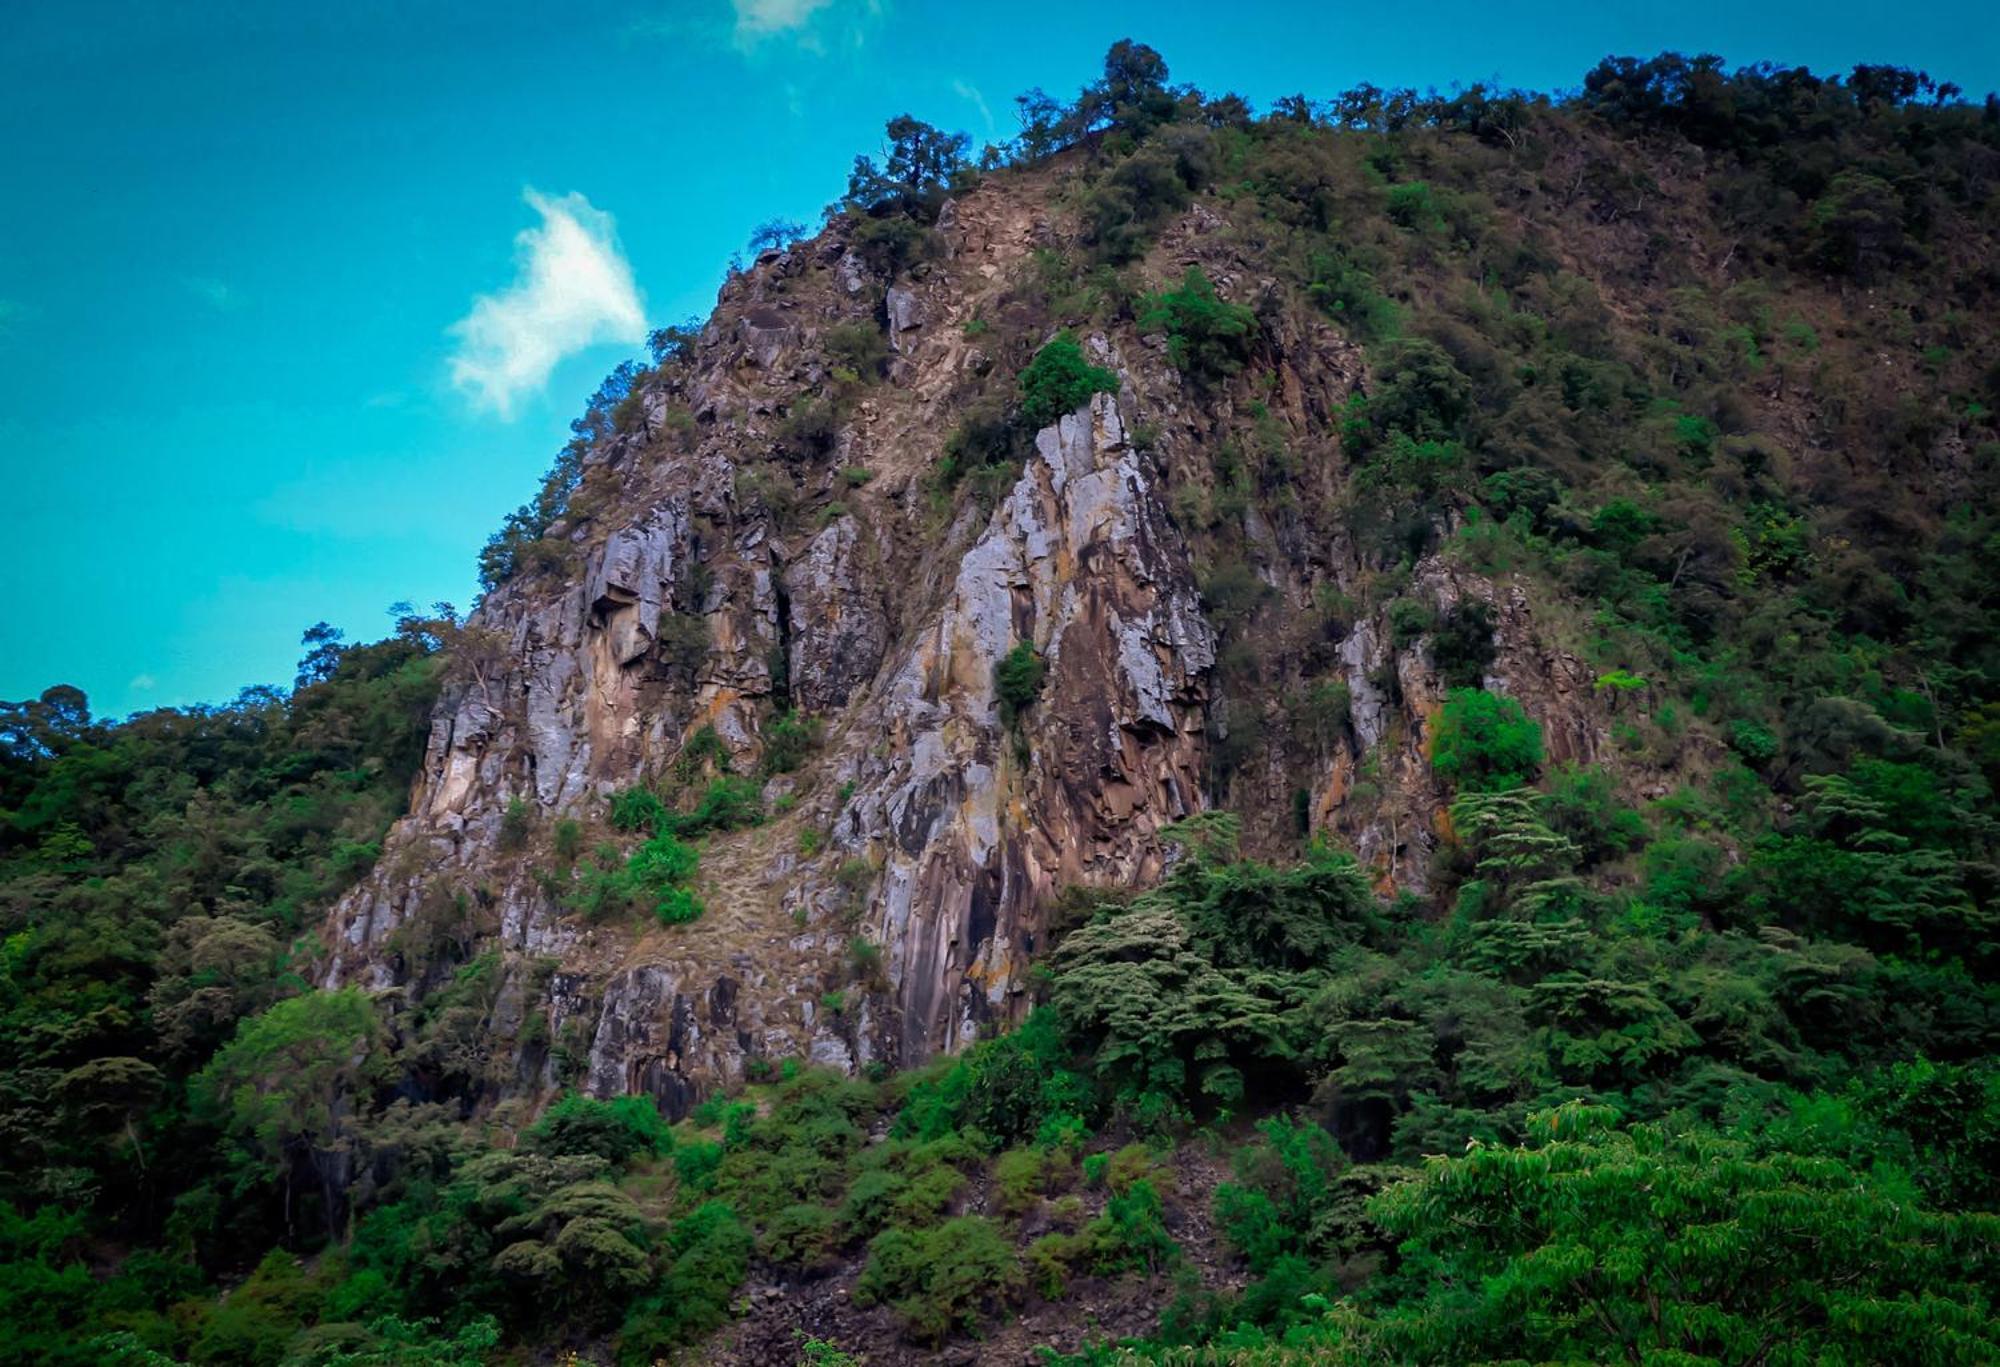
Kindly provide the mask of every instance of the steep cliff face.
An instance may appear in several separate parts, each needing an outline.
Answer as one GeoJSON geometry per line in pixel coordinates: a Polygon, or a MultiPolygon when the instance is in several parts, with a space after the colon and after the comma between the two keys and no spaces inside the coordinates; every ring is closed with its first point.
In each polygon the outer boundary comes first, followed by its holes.
{"type": "MultiPolygon", "coordinates": [[[[490,1092],[540,1095],[561,1085],[656,1095],[671,1115],[757,1058],[806,1057],[841,1067],[910,1062],[969,1043],[986,1022],[1018,1016],[1049,909],[1063,886],[1144,887],[1171,857],[1161,829],[1228,796],[1256,847],[1285,848],[1308,828],[1354,845],[1386,887],[1424,888],[1441,816],[1423,747],[1446,687],[1418,641],[1397,639],[1382,605],[1330,615],[1316,604],[1369,601],[1369,570],[1339,516],[1338,410],[1366,377],[1360,353],[1322,320],[1285,308],[1221,218],[1198,208],[1163,237],[1148,265],[1164,281],[1199,263],[1227,296],[1264,301],[1269,378],[1256,417],[1307,451],[1291,495],[1241,519],[1264,611],[1253,629],[1285,636],[1283,657],[1346,685],[1347,715],[1309,745],[1269,744],[1224,776],[1217,747],[1284,710],[1282,680],[1225,669],[1206,580],[1219,551],[1189,506],[1215,488],[1216,450],[1247,417],[1228,392],[1199,392],[1130,324],[1087,331],[1083,350],[1120,383],[1038,433],[1018,475],[981,498],[943,488],[933,474],[945,440],[982,388],[1011,387],[1014,359],[1047,338],[1021,299],[1043,249],[1070,231],[1030,182],[973,191],[945,209],[929,259],[886,279],[833,231],[732,278],[690,359],[648,377],[626,430],[592,448],[568,517],[550,531],[560,553],[488,594],[471,623],[486,645],[439,705],[422,776],[376,871],[332,912],[323,981],[426,991],[452,957],[497,951],[505,984],[487,1022],[490,1092]],[[818,719],[823,738],[802,767],[766,783],[771,821],[707,839],[700,878],[707,914],[690,925],[592,924],[565,905],[552,844],[560,819],[601,840],[609,793],[670,778],[691,741],[711,730],[737,772],[755,772],[784,705],[818,719]],[[1002,722],[995,668],[1024,641],[1047,665],[1041,692],[1011,728],[1002,722]],[[879,383],[839,369],[828,340],[875,333],[887,344],[879,383]],[[797,415],[812,393],[837,395],[830,439],[801,439],[797,415]],[[854,967],[856,939],[879,948],[880,969],[854,967]]],[[[1486,685],[1516,695],[1545,726],[1553,759],[1595,759],[1609,734],[1590,674],[1517,586],[1430,557],[1418,563],[1404,594],[1443,611],[1469,599],[1490,605],[1495,647],[1486,685]]]]}

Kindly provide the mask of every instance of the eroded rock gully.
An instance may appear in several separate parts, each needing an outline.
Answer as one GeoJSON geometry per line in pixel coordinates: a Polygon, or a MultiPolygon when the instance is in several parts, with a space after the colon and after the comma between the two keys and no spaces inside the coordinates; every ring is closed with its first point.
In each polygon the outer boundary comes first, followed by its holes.
{"type": "MultiPolygon", "coordinates": [[[[422,994],[454,960],[495,952],[503,969],[487,1021],[493,1094],[648,1092],[673,1116],[757,1058],[800,1057],[843,1068],[912,1061],[969,1043],[985,1023],[1018,1015],[1050,902],[1065,885],[1145,886],[1163,867],[1162,827],[1213,804],[1211,742],[1224,683],[1201,591],[1203,550],[1182,533],[1175,493],[1203,479],[1221,422],[1136,335],[1090,334],[1084,345],[1122,384],[1039,433],[1021,474],[989,509],[963,498],[944,526],[928,479],[968,379],[993,364],[963,324],[1003,305],[1007,279],[1050,228],[1016,204],[977,192],[949,208],[938,259],[883,287],[836,237],[767,258],[729,284],[692,362],[642,395],[643,423],[589,453],[585,487],[564,524],[569,568],[523,575],[489,594],[474,617],[498,661],[449,687],[436,712],[422,775],[376,869],[332,911],[322,981],[422,994]],[[682,926],[592,925],[561,904],[550,833],[566,817],[600,840],[610,792],[667,775],[690,737],[710,727],[742,771],[754,771],[780,695],[825,728],[806,766],[767,785],[773,820],[704,842],[701,920],[682,926]],[[886,330],[887,377],[851,406],[830,449],[799,458],[783,452],[783,414],[831,374],[818,342],[830,327],[869,321],[886,330]],[[1022,640],[1046,660],[1045,685],[1015,730],[1001,723],[994,668],[1022,640]],[[853,981],[848,948],[856,936],[882,947],[879,979],[853,981]],[[816,518],[770,493],[764,479],[783,478],[816,518]]],[[[1230,786],[1254,839],[1287,830],[1302,789],[1314,825],[1353,845],[1387,885],[1424,886],[1441,803],[1424,758],[1424,729],[1445,691],[1419,648],[1397,649],[1379,609],[1348,623],[1324,667],[1349,685],[1350,724],[1313,752],[1280,745],[1230,786]]],[[[1408,590],[1443,608],[1471,596],[1493,609],[1497,653],[1489,686],[1518,695],[1547,729],[1553,758],[1593,759],[1607,734],[1586,670],[1536,620],[1524,591],[1431,559],[1419,565],[1408,590]]],[[[1343,534],[1245,519],[1278,625],[1304,615],[1321,587],[1352,589],[1362,572],[1343,534]]],[[[1322,420],[1360,378],[1357,358],[1323,327],[1279,324],[1272,408],[1299,430],[1322,420]]],[[[1246,290],[1206,224],[1194,219],[1163,241],[1163,279],[1200,260],[1226,289],[1246,290]]],[[[1280,680],[1249,681],[1271,711],[1280,680]]]]}

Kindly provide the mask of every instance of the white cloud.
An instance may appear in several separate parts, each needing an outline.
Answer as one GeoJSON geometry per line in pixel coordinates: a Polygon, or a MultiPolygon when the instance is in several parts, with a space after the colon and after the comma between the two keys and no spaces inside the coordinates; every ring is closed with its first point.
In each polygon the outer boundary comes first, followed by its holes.
{"type": "Polygon", "coordinates": [[[762,39],[803,30],[815,13],[828,7],[832,0],[733,0],[736,17],[735,34],[738,44],[748,46],[762,39]]]}
{"type": "Polygon", "coordinates": [[[726,6],[711,0],[697,8],[683,0],[655,13],[642,15],[625,26],[625,38],[728,48],[747,60],[801,54],[824,58],[833,49],[859,49],[867,43],[870,29],[883,18],[891,0],[730,0],[726,6]]]}
{"type": "Polygon", "coordinates": [[[972,105],[979,113],[989,134],[994,130],[994,119],[991,111],[979,90],[962,79],[954,78],[952,82],[952,88],[955,94],[972,105]]]}
{"type": "Polygon", "coordinates": [[[643,307],[630,268],[618,246],[612,216],[593,207],[580,193],[553,199],[529,188],[524,199],[541,215],[542,223],[517,236],[518,273],[514,283],[502,292],[477,297],[469,314],[451,329],[459,344],[450,362],[453,384],[479,405],[510,419],[518,399],[542,387],[557,364],[570,355],[600,342],[641,343],[646,335],[643,307]]]}
{"type": "Polygon", "coordinates": [[[187,289],[215,310],[223,312],[233,311],[244,303],[243,297],[226,282],[212,277],[188,277],[183,282],[187,289]]]}
{"type": "Polygon", "coordinates": [[[151,674],[141,673],[130,680],[127,686],[130,691],[140,692],[151,691],[157,687],[157,680],[151,674]]]}

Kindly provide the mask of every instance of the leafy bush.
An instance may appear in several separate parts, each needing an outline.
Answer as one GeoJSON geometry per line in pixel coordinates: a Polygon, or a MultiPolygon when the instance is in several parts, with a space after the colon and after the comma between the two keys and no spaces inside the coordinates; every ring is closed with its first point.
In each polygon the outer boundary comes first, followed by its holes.
{"type": "Polygon", "coordinates": [[[1030,642],[1023,640],[1015,644],[995,666],[995,690],[1002,724],[1010,728],[1016,727],[1025,711],[1038,699],[1045,679],[1046,663],[1030,642]]]}
{"type": "Polygon", "coordinates": [[[1247,307],[1221,300],[1201,268],[1190,266],[1180,288],[1148,297],[1139,315],[1139,327],[1146,333],[1165,333],[1172,362],[1199,385],[1211,385],[1237,373],[1249,357],[1256,330],[1256,315],[1247,307]]]}
{"type": "Polygon", "coordinates": [[[653,1362],[698,1339],[727,1321],[730,1302],[746,1275],[755,1243],[753,1235],[727,1203],[711,1201],[702,1205],[674,1225],[668,1241],[672,1256],[657,1294],[634,1303],[620,1332],[620,1361],[637,1364],[653,1362]]]}
{"type": "Polygon", "coordinates": [[[692,920],[701,915],[701,904],[683,886],[693,877],[700,856],[693,848],[681,842],[671,830],[661,830],[624,859],[614,845],[600,845],[591,860],[577,871],[576,885],[568,896],[569,904],[593,919],[600,919],[615,912],[648,908],[668,924],[692,920]]]}
{"type": "Polygon", "coordinates": [[[1779,739],[1769,728],[1751,719],[1737,718],[1730,722],[1727,733],[1729,746],[1751,764],[1762,764],[1776,757],[1779,750],[1779,739]]]}
{"type": "Polygon", "coordinates": [[[1400,431],[1417,441],[1448,440],[1460,436],[1473,407],[1473,384],[1444,349],[1426,338],[1405,338],[1388,342],[1374,358],[1375,385],[1366,399],[1367,422],[1378,436],[1400,431]]]}
{"type": "Polygon", "coordinates": [[[572,1093],[561,1096],[523,1136],[522,1147],[527,1151],[560,1156],[590,1155],[620,1166],[639,1156],[661,1157],[672,1151],[672,1134],[650,1097],[626,1096],[603,1102],[572,1093]]]}
{"type": "Polygon", "coordinates": [[[581,851],[583,829],[580,822],[572,818],[563,818],[556,822],[552,830],[553,851],[558,862],[565,867],[572,865],[581,851]]]}
{"type": "Polygon", "coordinates": [[[685,836],[733,830],[760,824],[764,818],[761,787],[753,778],[725,774],[710,780],[691,812],[672,816],[670,825],[674,831],[685,836]]]}
{"type": "Polygon", "coordinates": [[[1040,1200],[1046,1173],[1051,1163],[1052,1155],[1046,1150],[1036,1147],[1011,1149],[999,1155],[994,1162],[992,1176],[996,1207],[1004,1215],[1017,1216],[1030,1209],[1040,1200]]]}
{"type": "Polygon", "coordinates": [[[1992,1256],[1991,1245],[1966,1224],[1980,1217],[1932,1214],[1887,1182],[1833,1160],[1757,1150],[1735,1138],[1647,1126],[1622,1129],[1609,1108],[1574,1104],[1531,1117],[1527,1147],[1476,1146],[1461,1156],[1428,1159],[1419,1179],[1386,1190],[1372,1205],[1376,1216],[1431,1273],[1381,1325],[1391,1355],[1422,1359],[1442,1353],[1487,1359],[1600,1361],[1672,1353],[1723,1361],[1770,1342],[1792,1343],[1803,1360],[1892,1360],[1933,1355],[1942,1342],[1968,1361],[2000,1353],[2000,1324],[1979,1287],[1992,1256]],[[1652,1199],[1662,1189],[1677,1193],[1670,1212],[1652,1199]]]}
{"type": "Polygon", "coordinates": [[[864,218],[854,230],[850,239],[854,251],[879,275],[893,277],[932,254],[937,246],[937,235],[922,224],[909,217],[864,218]]]}
{"type": "Polygon", "coordinates": [[[669,828],[670,815],[665,805],[655,793],[645,787],[633,787],[617,791],[611,799],[609,817],[611,825],[618,830],[655,832],[669,828]]]}
{"type": "Polygon", "coordinates": [[[1071,1068],[1070,1050],[1052,1013],[1036,1011],[1013,1032],[979,1042],[949,1062],[938,1064],[912,1080],[897,1121],[896,1133],[930,1141],[962,1129],[973,1129],[1005,1145],[1039,1140],[1051,1121],[1087,1112],[1090,1097],[1085,1079],[1071,1068]]]}
{"type": "Polygon", "coordinates": [[[855,321],[837,324],[827,329],[822,338],[823,345],[838,377],[844,372],[847,382],[870,383],[880,378],[889,356],[887,343],[880,328],[871,323],[855,321]]]}
{"type": "Polygon", "coordinates": [[[763,772],[771,775],[795,772],[819,743],[823,727],[817,718],[802,716],[795,712],[784,712],[775,717],[763,728],[764,754],[762,760],[763,772]]]}
{"type": "Polygon", "coordinates": [[[1453,689],[1435,721],[1430,744],[1431,765],[1440,778],[1455,789],[1473,792],[1491,792],[1521,786],[1532,781],[1541,767],[1543,750],[1540,729],[1513,699],[1472,688],[1453,689]]]}
{"type": "Polygon", "coordinates": [[[1430,658],[1446,684],[1452,687],[1478,687],[1496,657],[1493,612],[1484,602],[1469,599],[1454,605],[1440,614],[1431,636],[1430,658]]]}
{"type": "Polygon", "coordinates": [[[1116,393],[1121,385],[1116,372],[1089,364],[1073,335],[1064,331],[1044,345],[1018,379],[1020,423],[1029,431],[1036,431],[1083,406],[1096,392],[1116,393]]]}
{"type": "Polygon", "coordinates": [[[853,1299],[859,1305],[890,1304],[908,1335],[916,1341],[938,1344],[953,1330],[975,1331],[983,1315],[1009,1301],[1019,1290],[1020,1276],[1014,1249],[993,1222],[976,1216],[960,1216],[926,1231],[887,1230],[870,1241],[868,1260],[855,1286],[853,1299]]]}
{"type": "Polygon", "coordinates": [[[501,850],[507,852],[517,852],[525,847],[532,825],[532,810],[524,799],[518,796],[510,799],[503,812],[496,843],[501,850]]]}
{"type": "Polygon", "coordinates": [[[1082,212],[1086,236],[1100,260],[1117,266],[1140,257],[1157,230],[1190,203],[1191,192],[1207,184],[1215,175],[1216,163],[1213,143],[1204,131],[1190,129],[1159,137],[1120,162],[1083,196],[1082,212]]]}
{"type": "Polygon", "coordinates": [[[1601,769],[1572,765],[1561,766],[1549,776],[1548,790],[1537,802],[1542,818],[1552,830],[1574,842],[1586,862],[1595,862],[1626,853],[1644,841],[1648,826],[1640,813],[1624,805],[1617,799],[1610,774],[1601,769]]]}
{"type": "Polygon", "coordinates": [[[840,425],[839,411],[831,400],[807,397],[793,402],[778,425],[775,436],[777,450],[791,460],[815,460],[829,454],[836,444],[840,425]]]}
{"type": "Polygon", "coordinates": [[[1101,1272],[1137,1271],[1151,1274],[1179,1259],[1180,1249],[1166,1229],[1162,1201],[1152,1180],[1141,1179],[1108,1198],[1103,1215],[1087,1231],[1095,1267],[1101,1272]]]}

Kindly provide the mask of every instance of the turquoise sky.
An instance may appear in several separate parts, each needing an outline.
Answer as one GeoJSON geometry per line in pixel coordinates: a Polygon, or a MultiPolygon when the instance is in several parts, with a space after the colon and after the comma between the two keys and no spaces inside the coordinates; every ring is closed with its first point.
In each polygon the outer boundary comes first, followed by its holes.
{"type": "Polygon", "coordinates": [[[0,698],[26,697],[57,681],[84,687],[100,713],[229,698],[241,684],[289,681],[303,627],[325,617],[361,639],[382,634],[390,601],[471,600],[477,546],[530,493],[584,399],[639,329],[707,311],[727,260],[755,224],[776,214],[812,221],[889,117],[905,110],[987,141],[1012,133],[1012,95],[1034,84],[1069,97],[1122,35],[1158,46],[1178,79],[1267,103],[1286,92],[1487,79],[1538,88],[1570,87],[1602,55],[1679,49],[1843,70],[1860,60],[1916,65],[1979,94],[2000,83],[2000,29],[1987,5],[1824,3],[1334,5],[1257,3],[925,5],[903,0],[761,0],[582,6],[415,3],[16,3],[0,23],[0,453],[10,514],[0,553],[0,698]]]}

